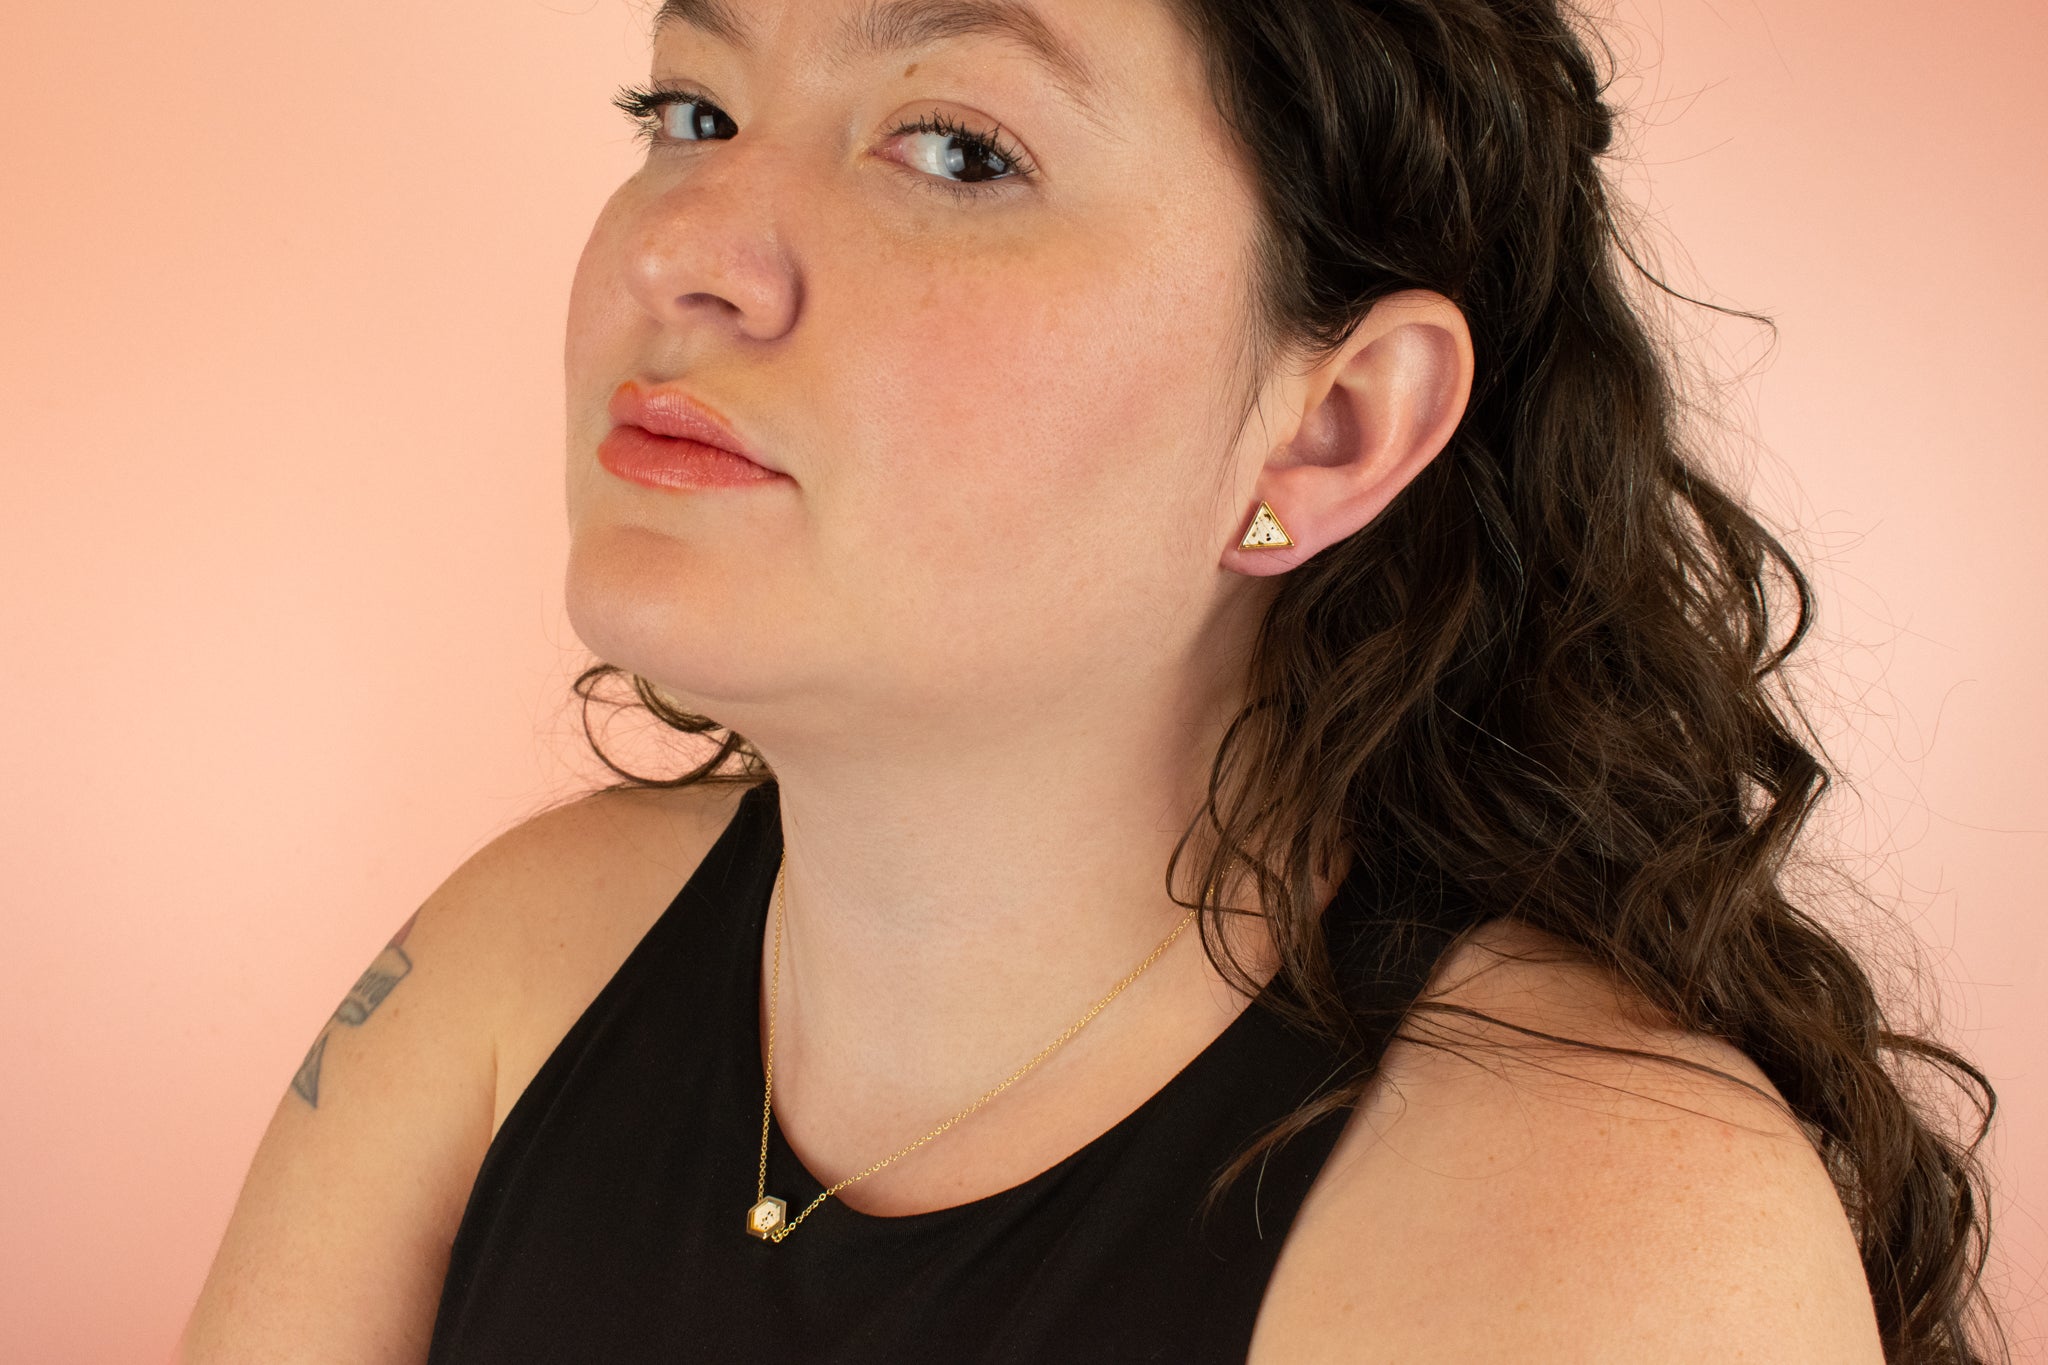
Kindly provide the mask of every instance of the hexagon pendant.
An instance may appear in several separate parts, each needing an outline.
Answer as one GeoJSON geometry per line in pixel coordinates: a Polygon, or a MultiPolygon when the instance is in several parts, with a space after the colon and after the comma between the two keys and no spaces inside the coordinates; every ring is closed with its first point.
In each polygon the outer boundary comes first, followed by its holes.
{"type": "Polygon", "coordinates": [[[772,1196],[765,1196],[750,1209],[747,1216],[747,1230],[749,1234],[764,1240],[772,1240],[775,1233],[783,1227],[787,1208],[785,1201],[772,1196]]]}

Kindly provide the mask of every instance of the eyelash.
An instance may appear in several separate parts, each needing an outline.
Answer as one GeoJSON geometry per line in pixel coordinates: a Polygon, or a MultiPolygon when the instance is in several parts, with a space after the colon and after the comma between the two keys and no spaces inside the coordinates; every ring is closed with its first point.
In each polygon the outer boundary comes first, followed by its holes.
{"type": "MultiPolygon", "coordinates": [[[[966,127],[939,110],[891,129],[890,137],[911,133],[942,134],[953,137],[1011,168],[1011,174],[1000,179],[976,183],[952,181],[918,172],[915,179],[929,188],[965,200],[982,199],[1014,183],[1027,183],[1036,178],[1038,169],[1002,135],[1000,129],[978,130],[966,127]]],[[[671,103],[705,104],[713,108],[720,107],[696,90],[681,86],[661,87],[626,86],[620,89],[611,102],[639,126],[635,139],[652,147],[662,145],[661,112],[671,103]]]]}

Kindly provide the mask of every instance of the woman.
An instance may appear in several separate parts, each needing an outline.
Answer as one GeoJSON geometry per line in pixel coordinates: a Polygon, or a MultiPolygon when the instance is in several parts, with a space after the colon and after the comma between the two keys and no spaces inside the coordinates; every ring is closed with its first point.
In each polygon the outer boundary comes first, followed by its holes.
{"type": "Polygon", "coordinates": [[[1583,41],[1549,0],[670,0],[658,18],[650,84],[619,98],[650,141],[646,163],[606,205],[577,273],[567,345],[571,619],[603,663],[580,680],[586,706],[615,678],[670,727],[718,742],[679,778],[626,780],[512,830],[463,867],[401,929],[313,1046],[267,1134],[185,1341],[186,1359],[1033,1361],[1979,1361],[1982,1174],[1894,1085],[1884,1053],[1924,1055],[1990,1087],[1953,1051],[1887,1030],[1862,966],[1779,891],[1780,868],[1827,778],[1772,688],[1809,615],[1807,584],[1773,537],[1689,458],[1598,167],[1612,124],[1583,41]]]}

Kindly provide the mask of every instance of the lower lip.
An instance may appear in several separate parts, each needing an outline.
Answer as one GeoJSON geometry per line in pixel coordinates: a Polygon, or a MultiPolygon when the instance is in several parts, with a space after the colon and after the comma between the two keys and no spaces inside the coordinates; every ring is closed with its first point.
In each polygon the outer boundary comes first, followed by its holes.
{"type": "Polygon", "coordinates": [[[597,457],[603,468],[623,479],[646,487],[662,489],[741,486],[782,480],[786,477],[730,452],[689,439],[658,436],[636,426],[616,426],[598,445],[597,457]]]}

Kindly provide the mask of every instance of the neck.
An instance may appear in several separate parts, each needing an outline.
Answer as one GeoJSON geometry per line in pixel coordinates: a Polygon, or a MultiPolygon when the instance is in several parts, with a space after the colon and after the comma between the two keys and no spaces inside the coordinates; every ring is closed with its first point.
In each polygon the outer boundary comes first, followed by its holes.
{"type": "MultiPolygon", "coordinates": [[[[1175,844],[1200,810],[1224,717],[1193,728],[1176,715],[1139,727],[1127,715],[1096,727],[1062,716],[1057,736],[986,725],[978,742],[930,733],[836,759],[755,740],[776,770],[784,840],[783,895],[770,913],[784,916],[776,1028],[776,1089],[823,1105],[850,1104],[857,1094],[876,1112],[941,1118],[997,1082],[1063,1032],[1140,964],[1179,923],[1198,896],[1205,847],[1190,839],[1169,896],[1165,875],[1175,844]]],[[[1046,1075],[1126,1050],[1219,1032],[1245,1003],[1207,960],[1198,924],[1192,924],[1114,1002],[1033,1072],[1046,1075]]],[[[1262,928],[1233,916],[1230,943],[1261,982],[1274,966],[1262,928]]],[[[1226,885],[1225,904],[1249,906],[1248,884],[1226,885]]]]}

